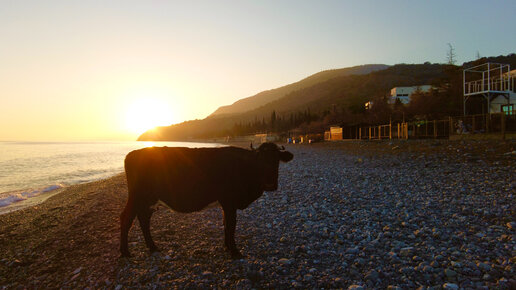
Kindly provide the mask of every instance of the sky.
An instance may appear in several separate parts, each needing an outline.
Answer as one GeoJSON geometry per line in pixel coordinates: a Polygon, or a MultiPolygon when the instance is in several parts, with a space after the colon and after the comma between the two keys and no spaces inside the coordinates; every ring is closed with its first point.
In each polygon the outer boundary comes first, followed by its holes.
{"type": "Polygon", "coordinates": [[[245,1],[45,1],[0,1],[0,141],[135,140],[140,133],[153,126],[173,124],[188,120],[205,118],[219,107],[266,90],[292,83],[319,71],[365,64],[445,63],[449,42],[455,50],[458,64],[476,59],[477,54],[484,56],[498,56],[516,52],[516,32],[513,19],[516,14],[516,1],[399,1],[331,1],[275,0],[245,1]]]}

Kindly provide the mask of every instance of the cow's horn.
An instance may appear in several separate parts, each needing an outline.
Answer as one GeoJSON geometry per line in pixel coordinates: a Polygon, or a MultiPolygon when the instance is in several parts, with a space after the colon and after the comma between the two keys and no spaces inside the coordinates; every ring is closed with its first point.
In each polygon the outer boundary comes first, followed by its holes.
{"type": "Polygon", "coordinates": [[[281,146],[281,150],[285,150],[285,147],[283,146],[281,146]]]}

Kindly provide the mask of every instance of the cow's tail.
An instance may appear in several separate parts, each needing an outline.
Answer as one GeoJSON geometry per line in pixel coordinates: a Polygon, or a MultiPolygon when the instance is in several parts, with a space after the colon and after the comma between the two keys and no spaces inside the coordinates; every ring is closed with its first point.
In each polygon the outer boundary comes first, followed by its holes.
{"type": "Polygon", "coordinates": [[[134,195],[129,191],[127,204],[126,205],[120,216],[121,233],[120,244],[120,248],[121,256],[127,257],[131,255],[128,250],[128,233],[131,227],[132,227],[133,221],[136,215],[136,210],[134,204],[134,195]]]}

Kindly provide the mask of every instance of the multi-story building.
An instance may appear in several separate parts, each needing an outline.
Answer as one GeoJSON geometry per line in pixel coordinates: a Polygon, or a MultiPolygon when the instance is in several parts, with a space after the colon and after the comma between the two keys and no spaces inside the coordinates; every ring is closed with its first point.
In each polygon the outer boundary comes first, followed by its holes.
{"type": "Polygon", "coordinates": [[[393,104],[398,100],[403,104],[407,104],[409,103],[411,99],[411,95],[417,91],[426,92],[427,92],[433,87],[430,85],[419,85],[421,86],[399,87],[395,87],[391,89],[390,94],[388,101],[389,104],[393,104]]]}

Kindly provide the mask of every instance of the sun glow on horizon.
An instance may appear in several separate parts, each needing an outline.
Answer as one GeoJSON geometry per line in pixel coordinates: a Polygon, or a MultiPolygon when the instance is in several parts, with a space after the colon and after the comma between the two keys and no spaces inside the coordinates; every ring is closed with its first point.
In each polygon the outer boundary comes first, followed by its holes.
{"type": "Polygon", "coordinates": [[[148,130],[152,129],[159,126],[163,126],[172,125],[174,117],[167,103],[158,99],[152,98],[139,98],[130,103],[126,111],[126,116],[125,125],[127,130],[134,133],[141,134],[148,130]]]}

